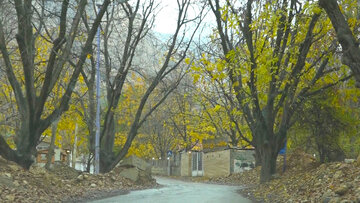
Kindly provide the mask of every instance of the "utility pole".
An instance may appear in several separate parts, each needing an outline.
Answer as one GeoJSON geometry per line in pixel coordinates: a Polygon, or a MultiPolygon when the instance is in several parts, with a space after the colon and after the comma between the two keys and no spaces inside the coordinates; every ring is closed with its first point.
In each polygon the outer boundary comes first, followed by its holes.
{"type": "MultiPolygon", "coordinates": [[[[96,117],[96,126],[95,145],[95,174],[99,174],[100,168],[100,26],[99,24],[97,31],[97,50],[96,69],[96,100],[97,104],[96,117]]],[[[101,7],[101,5],[99,4],[97,4],[98,10],[99,11],[101,7]]]]}
{"type": "Polygon", "coordinates": [[[76,161],[77,145],[77,139],[78,129],[78,125],[76,122],[75,126],[74,137],[75,135],[74,140],[74,141],[72,153],[72,166],[75,170],[76,161]]]}

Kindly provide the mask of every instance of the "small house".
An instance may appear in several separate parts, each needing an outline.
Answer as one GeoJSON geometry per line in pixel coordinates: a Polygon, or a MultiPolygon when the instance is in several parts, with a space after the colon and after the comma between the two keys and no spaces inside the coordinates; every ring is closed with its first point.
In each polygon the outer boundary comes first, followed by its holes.
{"type": "MultiPolygon", "coordinates": [[[[39,166],[45,166],[45,165],[47,161],[47,155],[49,151],[50,143],[43,141],[36,147],[37,151],[36,162],[39,166]]],[[[54,152],[54,154],[51,161],[53,163],[56,161],[60,161],[64,163],[67,163],[68,156],[69,152],[68,154],[65,150],[60,149],[57,147],[55,147],[54,152]]]]}
{"type": "Polygon", "coordinates": [[[254,168],[255,164],[254,149],[249,149],[227,148],[212,150],[205,150],[203,155],[204,169],[204,176],[210,177],[223,176],[227,176],[234,173],[239,173],[254,168]]]}
{"type": "Polygon", "coordinates": [[[193,151],[185,152],[181,153],[181,163],[180,172],[181,176],[204,176],[208,177],[227,176],[234,173],[239,173],[246,170],[249,170],[254,167],[255,163],[254,153],[255,153],[254,149],[243,149],[224,147],[217,147],[213,149],[206,149],[202,151],[193,151]]]}

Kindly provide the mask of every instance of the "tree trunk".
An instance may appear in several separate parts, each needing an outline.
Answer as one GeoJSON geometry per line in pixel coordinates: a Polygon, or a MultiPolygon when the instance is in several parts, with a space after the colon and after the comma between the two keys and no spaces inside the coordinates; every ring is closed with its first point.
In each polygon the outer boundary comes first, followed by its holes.
{"type": "Polygon", "coordinates": [[[272,175],[276,173],[276,165],[277,153],[275,149],[266,144],[267,145],[262,145],[259,151],[261,151],[261,171],[260,182],[263,183],[268,181],[271,180],[272,175]]]}
{"type": "Polygon", "coordinates": [[[37,152],[36,147],[39,139],[42,135],[38,133],[40,128],[41,128],[39,124],[35,122],[30,123],[28,118],[24,117],[21,121],[21,125],[20,129],[17,133],[15,140],[15,142],[17,149],[13,150],[9,147],[5,141],[1,142],[0,151],[0,155],[3,155],[4,158],[13,161],[21,166],[25,169],[29,169],[33,162],[37,152]]]}
{"type": "MultiPolygon", "coordinates": [[[[102,173],[106,173],[111,171],[119,162],[121,160],[125,157],[128,151],[131,146],[133,140],[137,134],[137,132],[139,128],[139,126],[132,124],[130,131],[129,131],[127,139],[124,145],[120,151],[120,152],[116,154],[116,157],[112,155],[112,157],[106,157],[106,159],[102,158],[100,160],[100,172],[102,173]]],[[[138,123],[139,121],[135,119],[135,122],[138,123]]]]}
{"type": "Polygon", "coordinates": [[[319,146],[318,149],[319,149],[319,153],[320,163],[325,163],[325,153],[322,147],[319,146]]]}
{"type": "Polygon", "coordinates": [[[31,157],[31,155],[29,154],[20,155],[14,150],[10,148],[7,144],[5,139],[0,135],[0,155],[4,158],[8,160],[13,161],[18,164],[25,169],[29,169],[32,164],[34,161],[31,157]]]}
{"type": "Polygon", "coordinates": [[[107,155],[103,153],[105,152],[101,150],[100,157],[100,173],[106,173],[110,171],[111,171],[110,167],[109,167],[112,163],[113,157],[112,159],[112,155],[110,156],[105,156],[107,155]]]}
{"type": "Polygon", "coordinates": [[[45,167],[48,171],[49,170],[52,163],[52,158],[54,155],[55,141],[56,137],[56,133],[58,124],[58,120],[56,121],[52,124],[52,131],[51,140],[47,155],[47,161],[45,165],[45,167]]]}
{"type": "Polygon", "coordinates": [[[162,160],[166,160],[167,156],[166,152],[163,150],[161,150],[161,155],[160,156],[162,160]]]}
{"type": "Polygon", "coordinates": [[[90,173],[91,166],[93,158],[92,154],[90,153],[89,152],[89,156],[87,161],[86,172],[90,173]]]}
{"type": "Polygon", "coordinates": [[[256,148],[256,152],[261,160],[258,160],[261,164],[260,182],[263,183],[271,180],[272,175],[276,174],[276,162],[278,154],[280,150],[284,145],[286,137],[287,129],[283,128],[278,130],[280,131],[276,133],[269,132],[266,128],[264,123],[258,122],[256,128],[256,133],[257,134],[253,135],[254,139],[256,148]]]}
{"type": "MultiPolygon", "coordinates": [[[[89,93],[88,100],[89,98],[89,105],[88,109],[89,119],[86,120],[87,127],[89,131],[89,160],[90,158],[91,153],[95,153],[95,142],[96,130],[95,126],[96,114],[96,106],[95,102],[96,100],[94,94],[95,96],[94,89],[95,73],[95,69],[93,65],[93,69],[91,73],[91,78],[89,81],[88,91],[89,93]]],[[[85,111],[86,111],[85,107],[84,110],[85,111]]]]}
{"type": "MultiPolygon", "coordinates": [[[[115,127],[114,114],[113,112],[109,112],[106,116],[104,126],[102,133],[100,145],[101,145],[100,150],[100,171],[101,173],[108,172],[106,168],[113,162],[113,159],[114,155],[113,150],[115,135],[115,127]]],[[[107,111],[111,111],[113,110],[109,110],[107,111]]]]}
{"type": "Polygon", "coordinates": [[[255,152],[254,156],[255,160],[255,167],[260,166],[261,166],[262,162],[261,161],[261,155],[260,151],[256,146],[255,148],[255,152]]]}

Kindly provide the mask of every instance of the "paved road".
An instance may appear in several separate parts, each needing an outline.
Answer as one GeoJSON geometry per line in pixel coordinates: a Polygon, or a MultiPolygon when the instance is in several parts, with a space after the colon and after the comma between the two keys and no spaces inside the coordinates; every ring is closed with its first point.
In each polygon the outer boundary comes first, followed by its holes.
{"type": "Polygon", "coordinates": [[[240,188],[236,186],[230,186],[210,184],[197,183],[187,182],[160,177],[157,177],[156,179],[158,183],[165,186],[157,189],[150,189],[146,190],[134,191],[128,194],[113,197],[96,201],[93,203],[109,203],[113,202],[120,203],[129,203],[133,202],[138,203],[183,203],[241,203],[251,203],[251,201],[246,199],[236,192],[240,188]]]}

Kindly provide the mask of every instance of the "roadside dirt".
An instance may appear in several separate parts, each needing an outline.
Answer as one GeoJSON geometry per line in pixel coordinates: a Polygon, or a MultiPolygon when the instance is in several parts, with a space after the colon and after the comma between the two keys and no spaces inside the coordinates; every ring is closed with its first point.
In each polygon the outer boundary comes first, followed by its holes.
{"type": "MultiPolygon", "coordinates": [[[[212,182],[225,183],[236,183],[247,187],[241,191],[242,194],[262,202],[323,202],[360,203],[360,165],[356,161],[352,163],[337,162],[324,164],[319,164],[311,156],[298,150],[287,159],[287,169],[285,173],[281,174],[276,174],[270,182],[263,184],[259,184],[260,171],[260,167],[254,169],[240,174],[235,174],[228,177],[211,179],[212,182]]],[[[278,171],[282,170],[282,162],[281,157],[278,162],[278,171]]]]}
{"type": "MultiPolygon", "coordinates": [[[[360,203],[360,158],[351,163],[337,162],[322,164],[317,163],[313,157],[300,151],[296,151],[287,158],[287,172],[274,175],[272,180],[265,184],[260,184],[260,167],[245,172],[224,177],[211,178],[201,177],[189,177],[180,179],[191,181],[232,185],[240,185],[244,187],[240,192],[243,196],[256,202],[299,202],[350,203],[360,203]]],[[[283,158],[279,156],[278,165],[278,171],[282,171],[283,158]]]]}
{"type": "Polygon", "coordinates": [[[85,200],[96,199],[117,195],[124,194],[131,190],[136,190],[156,187],[157,185],[155,180],[141,181],[141,183],[136,183],[128,179],[119,176],[118,173],[112,172],[106,174],[94,175],[87,173],[82,173],[63,164],[59,163],[55,164],[53,170],[48,171],[40,167],[32,167],[29,171],[24,170],[12,162],[10,162],[0,157],[0,202],[81,202],[85,200]]]}

